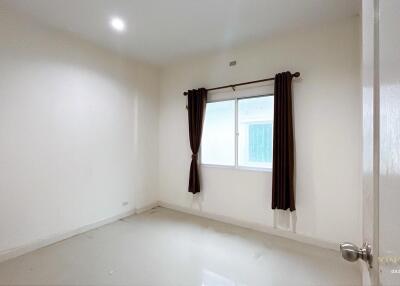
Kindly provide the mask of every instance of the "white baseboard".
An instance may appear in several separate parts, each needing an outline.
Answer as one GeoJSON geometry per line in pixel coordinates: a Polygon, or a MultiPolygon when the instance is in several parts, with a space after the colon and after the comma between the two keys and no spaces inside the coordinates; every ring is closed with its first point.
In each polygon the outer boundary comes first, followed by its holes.
{"type": "Polygon", "coordinates": [[[47,237],[22,246],[0,252],[0,262],[8,260],[25,254],[66,239],[114,222],[129,216],[142,213],[159,206],[181,212],[210,219],[213,220],[265,233],[294,240],[300,242],[327,249],[338,251],[338,244],[331,242],[317,239],[303,235],[258,224],[254,224],[219,215],[209,213],[164,202],[155,202],[140,208],[134,209],[109,218],[68,231],[64,233],[56,234],[47,237]]]}
{"type": "Polygon", "coordinates": [[[136,209],[135,214],[140,214],[147,211],[159,206],[160,206],[159,202],[153,202],[155,203],[151,203],[147,205],[136,209]]]}
{"type": "Polygon", "coordinates": [[[187,213],[193,215],[207,218],[213,220],[218,221],[229,224],[234,225],[253,230],[265,233],[276,236],[282,237],[303,243],[314,246],[335,251],[339,251],[339,245],[333,242],[321,240],[300,234],[271,227],[259,224],[255,224],[238,220],[224,216],[205,212],[199,210],[188,208],[182,207],[177,205],[164,202],[160,201],[158,204],[159,206],[181,212],[187,213]]]}
{"type": "Polygon", "coordinates": [[[100,221],[83,226],[76,229],[65,232],[64,233],[54,234],[46,238],[41,239],[37,240],[25,245],[0,252],[0,262],[2,262],[25,254],[55,243],[77,235],[97,228],[114,222],[126,217],[139,213],[138,210],[133,209],[115,216],[101,220],[100,221]]]}

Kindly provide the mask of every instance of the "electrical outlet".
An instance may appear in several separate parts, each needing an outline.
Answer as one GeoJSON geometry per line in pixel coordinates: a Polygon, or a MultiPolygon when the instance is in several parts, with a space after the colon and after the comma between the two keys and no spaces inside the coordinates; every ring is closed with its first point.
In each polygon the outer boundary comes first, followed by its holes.
{"type": "Polygon", "coordinates": [[[235,59],[234,61],[229,62],[229,66],[232,67],[232,66],[236,66],[237,63],[235,59]]]}

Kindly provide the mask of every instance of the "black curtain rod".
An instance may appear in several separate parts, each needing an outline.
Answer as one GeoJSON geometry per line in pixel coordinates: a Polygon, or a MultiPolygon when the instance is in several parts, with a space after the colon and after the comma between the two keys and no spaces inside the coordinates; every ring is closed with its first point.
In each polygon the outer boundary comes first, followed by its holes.
{"type": "MultiPolygon", "coordinates": [[[[270,78],[264,79],[254,81],[246,82],[235,84],[227,85],[213,88],[207,89],[207,91],[211,91],[216,90],[227,88],[233,88],[231,89],[235,90],[235,87],[245,85],[251,84],[268,81],[271,81],[275,79],[275,77],[270,78]]],[[[296,78],[300,76],[300,72],[295,72],[295,73],[291,75],[296,78]]],[[[187,96],[188,94],[188,92],[183,92],[184,96],[187,96]]]]}

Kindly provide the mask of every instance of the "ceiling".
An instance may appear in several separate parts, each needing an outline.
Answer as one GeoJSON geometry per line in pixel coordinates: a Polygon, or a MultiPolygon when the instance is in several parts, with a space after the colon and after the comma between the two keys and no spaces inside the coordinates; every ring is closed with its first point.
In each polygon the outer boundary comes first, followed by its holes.
{"type": "Polygon", "coordinates": [[[38,20],[55,28],[68,31],[77,34],[81,37],[139,60],[159,65],[163,65],[178,59],[264,39],[278,33],[315,25],[332,22],[358,14],[361,6],[360,0],[0,0],[3,3],[32,16],[38,20]],[[126,21],[127,29],[125,33],[119,34],[111,30],[109,26],[109,18],[118,15],[126,21]]]}

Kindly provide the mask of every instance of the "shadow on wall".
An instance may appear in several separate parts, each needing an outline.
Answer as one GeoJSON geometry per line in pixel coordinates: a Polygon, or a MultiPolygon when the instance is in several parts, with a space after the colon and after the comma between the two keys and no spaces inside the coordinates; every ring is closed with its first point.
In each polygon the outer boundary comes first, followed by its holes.
{"type": "Polygon", "coordinates": [[[193,209],[197,209],[202,212],[203,208],[202,209],[202,204],[204,200],[203,192],[200,192],[193,195],[193,199],[191,204],[191,208],[193,209]]]}
{"type": "Polygon", "coordinates": [[[297,215],[295,211],[291,212],[277,209],[275,210],[274,211],[274,222],[273,227],[275,228],[287,230],[291,231],[295,233],[296,233],[297,217],[297,215]]]}
{"type": "MultiPolygon", "coordinates": [[[[275,228],[293,232],[294,233],[296,233],[297,221],[297,215],[296,210],[292,212],[278,209],[274,210],[273,211],[273,227],[275,228]]],[[[203,192],[201,192],[193,195],[193,197],[190,208],[199,210],[200,212],[204,211],[202,206],[204,199],[203,192]]]]}

